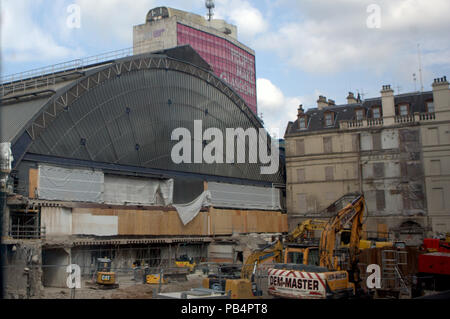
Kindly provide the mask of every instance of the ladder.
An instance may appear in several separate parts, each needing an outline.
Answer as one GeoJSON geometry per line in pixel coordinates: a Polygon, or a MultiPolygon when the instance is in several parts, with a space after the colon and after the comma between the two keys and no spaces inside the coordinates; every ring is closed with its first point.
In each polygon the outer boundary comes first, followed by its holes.
{"type": "Polygon", "coordinates": [[[407,265],[407,251],[389,250],[382,250],[382,285],[384,289],[397,289],[404,293],[409,294],[410,291],[406,283],[405,279],[400,270],[399,266],[407,265]]]}

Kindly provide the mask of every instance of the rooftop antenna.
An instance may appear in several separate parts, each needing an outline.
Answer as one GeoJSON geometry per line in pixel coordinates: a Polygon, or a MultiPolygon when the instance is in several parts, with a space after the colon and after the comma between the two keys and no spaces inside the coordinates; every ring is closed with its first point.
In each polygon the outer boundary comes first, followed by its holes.
{"type": "Polygon", "coordinates": [[[400,90],[402,87],[397,84],[395,87],[397,90],[397,94],[400,94],[400,90]]]}
{"type": "Polygon", "coordinates": [[[357,93],[361,96],[362,100],[363,102],[364,100],[364,96],[365,98],[366,92],[365,94],[363,89],[360,90],[362,91],[357,90],[357,93]]]}
{"type": "Polygon", "coordinates": [[[206,0],[205,3],[205,5],[208,10],[208,21],[211,21],[212,17],[214,14],[213,15],[213,10],[215,7],[214,0],[206,0]]]}
{"type": "Polygon", "coordinates": [[[417,92],[417,82],[416,73],[413,73],[412,76],[413,76],[414,86],[414,91],[417,92]]]}
{"type": "Polygon", "coordinates": [[[421,56],[420,47],[420,43],[417,44],[418,52],[419,68],[419,76],[421,88],[421,92],[423,92],[423,84],[422,73],[421,56]]]}

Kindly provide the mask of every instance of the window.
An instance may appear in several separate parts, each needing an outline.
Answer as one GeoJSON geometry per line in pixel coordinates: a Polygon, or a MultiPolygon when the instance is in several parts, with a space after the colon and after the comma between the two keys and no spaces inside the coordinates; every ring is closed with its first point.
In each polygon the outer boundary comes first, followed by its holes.
{"type": "Polygon", "coordinates": [[[328,181],[332,181],[334,178],[334,171],[332,166],[329,166],[325,167],[325,180],[328,181]]]}
{"type": "Polygon", "coordinates": [[[323,137],[323,141],[324,153],[332,153],[332,138],[330,137],[323,137]]]}
{"type": "Polygon", "coordinates": [[[332,126],[333,124],[333,114],[331,113],[327,113],[323,116],[325,116],[325,125],[328,126],[332,126]]]}
{"type": "Polygon", "coordinates": [[[431,145],[435,145],[439,144],[438,133],[438,128],[429,128],[428,131],[428,136],[429,144],[431,145]]]}
{"type": "Polygon", "coordinates": [[[385,210],[386,207],[385,202],[385,191],[383,190],[376,190],[376,206],[378,211],[382,211],[385,210]]]}
{"type": "Polygon", "coordinates": [[[400,104],[398,108],[399,115],[402,116],[407,116],[409,113],[409,105],[407,104],[400,104]]]}
{"type": "Polygon", "coordinates": [[[443,188],[432,188],[431,200],[433,208],[433,209],[438,210],[443,210],[445,207],[444,196],[444,192],[443,188]]]}
{"type": "Polygon", "coordinates": [[[297,140],[296,143],[296,149],[297,155],[304,155],[305,153],[304,141],[302,138],[301,140],[297,140]]]}
{"type": "Polygon", "coordinates": [[[305,169],[297,169],[297,182],[300,183],[304,182],[305,180],[305,169]]]}
{"type": "Polygon", "coordinates": [[[373,107],[372,110],[373,118],[376,119],[377,119],[381,118],[381,114],[380,107],[373,107]]]}
{"type": "Polygon", "coordinates": [[[301,213],[305,213],[307,210],[307,201],[306,194],[302,193],[304,194],[297,194],[297,196],[299,211],[301,213]]]}
{"type": "Polygon", "coordinates": [[[428,101],[427,103],[426,101],[427,112],[429,113],[433,113],[435,112],[434,103],[433,101],[428,101]]]}
{"type": "Polygon", "coordinates": [[[441,173],[441,161],[439,160],[431,160],[431,175],[440,175],[441,173]]]}
{"type": "Polygon", "coordinates": [[[300,119],[299,117],[299,128],[301,129],[305,129],[306,127],[306,119],[305,117],[301,117],[300,119]]]}
{"type": "Polygon", "coordinates": [[[359,120],[363,120],[364,116],[364,110],[362,109],[358,109],[355,111],[356,115],[356,120],[361,121],[359,120]]]}
{"type": "Polygon", "coordinates": [[[381,133],[374,133],[373,132],[372,137],[373,150],[381,150],[381,133]]]}
{"type": "Polygon", "coordinates": [[[374,178],[384,178],[384,163],[374,163],[373,166],[373,174],[374,178]]]}

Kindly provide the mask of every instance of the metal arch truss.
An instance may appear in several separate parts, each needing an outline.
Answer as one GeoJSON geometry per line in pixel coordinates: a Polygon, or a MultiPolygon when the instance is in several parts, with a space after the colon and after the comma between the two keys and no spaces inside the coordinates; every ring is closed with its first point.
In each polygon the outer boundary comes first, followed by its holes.
{"type": "Polygon", "coordinates": [[[122,59],[104,67],[92,74],[83,76],[85,77],[78,80],[71,88],[60,94],[51,98],[51,99],[36,118],[28,125],[26,131],[34,141],[57,117],[61,113],[68,109],[70,105],[82,95],[92,89],[112,78],[117,77],[130,72],[148,69],[156,69],[171,70],[186,73],[201,79],[205,81],[223,93],[234,102],[247,117],[251,121],[254,126],[262,128],[261,124],[239,95],[231,88],[216,76],[209,72],[189,63],[163,56],[156,56],[140,56],[129,59],[122,59]]]}

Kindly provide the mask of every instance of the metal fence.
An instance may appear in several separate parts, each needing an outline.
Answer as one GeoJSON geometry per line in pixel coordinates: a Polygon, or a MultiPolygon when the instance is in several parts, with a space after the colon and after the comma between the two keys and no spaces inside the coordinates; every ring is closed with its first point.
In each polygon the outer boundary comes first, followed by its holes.
{"type": "Polygon", "coordinates": [[[8,94],[24,91],[29,89],[46,88],[56,83],[56,77],[59,77],[85,69],[89,66],[131,56],[136,52],[140,53],[149,52],[161,49],[161,43],[148,43],[140,42],[133,47],[129,47],[79,59],[64,62],[30,70],[13,74],[1,76],[0,79],[0,95],[4,96],[8,94]]]}
{"type": "Polygon", "coordinates": [[[9,232],[9,236],[15,239],[43,239],[45,238],[46,230],[45,226],[41,227],[36,226],[32,225],[22,225],[16,224],[18,225],[11,225],[9,232]]]}

